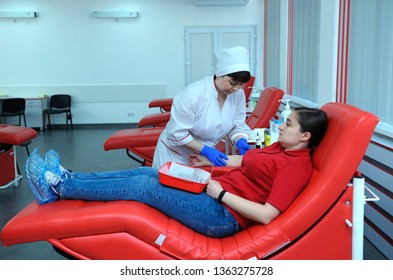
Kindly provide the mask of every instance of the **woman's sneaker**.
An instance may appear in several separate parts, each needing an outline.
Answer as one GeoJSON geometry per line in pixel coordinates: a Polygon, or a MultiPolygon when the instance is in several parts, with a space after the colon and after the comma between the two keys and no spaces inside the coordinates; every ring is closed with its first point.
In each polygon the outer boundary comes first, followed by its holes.
{"type": "Polygon", "coordinates": [[[59,183],[61,178],[55,174],[51,172],[45,162],[38,154],[37,150],[36,148],[28,159],[26,163],[26,174],[27,182],[34,195],[36,200],[38,204],[44,204],[52,202],[58,200],[58,195],[51,188],[59,183]]]}
{"type": "Polygon", "coordinates": [[[52,149],[50,149],[45,155],[45,161],[48,166],[50,171],[58,176],[68,178],[72,177],[71,176],[71,172],[63,167],[60,163],[60,156],[57,152],[52,149]]]}

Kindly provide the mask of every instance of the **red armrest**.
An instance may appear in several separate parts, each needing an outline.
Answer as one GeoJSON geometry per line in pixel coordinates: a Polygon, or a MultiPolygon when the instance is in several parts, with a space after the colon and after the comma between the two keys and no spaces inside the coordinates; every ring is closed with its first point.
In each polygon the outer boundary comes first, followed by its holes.
{"type": "Polygon", "coordinates": [[[161,99],[157,99],[153,100],[149,103],[149,108],[158,107],[165,111],[170,111],[172,106],[173,98],[165,98],[161,99]]]}
{"type": "Polygon", "coordinates": [[[162,112],[164,113],[160,113],[150,114],[144,117],[139,121],[138,125],[139,127],[150,126],[156,126],[165,127],[170,118],[170,112],[162,112]]]}

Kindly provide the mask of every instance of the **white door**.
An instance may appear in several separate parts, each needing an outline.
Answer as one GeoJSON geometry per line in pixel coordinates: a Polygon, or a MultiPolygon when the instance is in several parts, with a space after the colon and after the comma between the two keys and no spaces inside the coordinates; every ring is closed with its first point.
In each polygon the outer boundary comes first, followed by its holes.
{"type": "Polygon", "coordinates": [[[256,62],[256,26],[222,26],[218,27],[185,27],[185,63],[186,85],[187,85],[206,76],[214,74],[214,53],[220,49],[224,48],[228,48],[236,46],[243,46],[249,50],[250,58],[250,66],[251,74],[255,76],[256,62]]]}

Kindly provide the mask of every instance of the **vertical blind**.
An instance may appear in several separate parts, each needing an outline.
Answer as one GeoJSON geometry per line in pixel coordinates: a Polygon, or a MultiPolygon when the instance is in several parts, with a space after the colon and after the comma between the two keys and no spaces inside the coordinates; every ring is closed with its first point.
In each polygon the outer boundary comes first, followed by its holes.
{"type": "Polygon", "coordinates": [[[293,26],[292,79],[292,95],[300,98],[314,102],[317,102],[318,98],[318,81],[319,53],[320,19],[321,5],[320,1],[301,0],[293,1],[293,26]]]}
{"type": "MultiPolygon", "coordinates": [[[[346,79],[340,82],[345,88],[339,93],[346,95],[334,101],[345,102],[370,112],[378,116],[384,129],[389,136],[393,135],[393,18],[393,0],[338,0],[342,9],[348,9],[345,25],[345,36],[338,39],[345,40],[345,68],[341,69],[346,73],[341,77],[346,79]]],[[[292,44],[292,57],[286,66],[291,72],[290,78],[287,82],[292,90],[289,94],[295,97],[317,103],[318,99],[318,76],[320,69],[319,61],[320,43],[321,29],[320,17],[323,12],[321,8],[321,0],[288,0],[290,5],[288,5],[288,15],[293,15],[288,24],[293,32],[290,36],[292,44]]],[[[265,25],[265,45],[266,50],[265,73],[265,86],[276,86],[281,82],[277,73],[281,70],[278,65],[285,67],[282,63],[283,59],[279,57],[280,41],[277,33],[281,30],[279,26],[284,23],[279,16],[280,5],[281,1],[271,0],[265,0],[265,25]]]]}
{"type": "Polygon", "coordinates": [[[264,86],[267,87],[273,86],[277,87],[280,83],[280,54],[279,50],[280,42],[280,1],[265,0],[264,5],[264,19],[265,27],[264,46],[264,56],[266,68],[264,70],[264,86]]]}
{"type": "Polygon", "coordinates": [[[376,1],[366,0],[352,0],[350,8],[350,18],[349,35],[347,97],[347,102],[358,107],[371,112],[375,114],[379,117],[381,122],[389,126],[391,131],[393,131],[393,31],[393,1],[389,0],[380,0],[376,1]]]}

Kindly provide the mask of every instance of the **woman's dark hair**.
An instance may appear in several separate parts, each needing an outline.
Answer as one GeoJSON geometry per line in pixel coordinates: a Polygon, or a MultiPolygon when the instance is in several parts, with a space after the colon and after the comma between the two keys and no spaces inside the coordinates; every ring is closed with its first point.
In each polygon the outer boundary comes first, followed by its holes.
{"type": "Polygon", "coordinates": [[[327,115],[323,110],[318,109],[314,108],[303,107],[299,107],[294,109],[296,113],[296,117],[299,124],[301,128],[301,132],[311,132],[311,137],[309,141],[308,148],[312,149],[316,147],[320,143],[324,136],[327,129],[328,122],[327,115]]]}
{"type": "Polygon", "coordinates": [[[229,73],[231,74],[226,74],[226,76],[230,77],[234,83],[241,83],[243,84],[249,81],[251,77],[251,75],[249,71],[238,71],[240,72],[229,73]]]}

